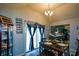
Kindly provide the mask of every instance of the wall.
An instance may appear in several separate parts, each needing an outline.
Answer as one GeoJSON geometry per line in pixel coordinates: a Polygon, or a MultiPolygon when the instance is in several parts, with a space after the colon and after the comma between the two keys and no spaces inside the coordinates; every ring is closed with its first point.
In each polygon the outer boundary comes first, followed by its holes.
{"type": "MultiPolygon", "coordinates": [[[[26,41],[25,37],[26,39],[25,34],[25,28],[24,31],[22,34],[17,34],[16,31],[16,26],[15,21],[16,17],[24,19],[23,20],[23,21],[27,20],[40,23],[40,24],[47,25],[47,23],[45,17],[39,13],[38,13],[33,10],[25,8],[15,7],[1,6],[0,7],[0,15],[2,15],[12,18],[13,24],[14,24],[13,29],[13,55],[23,55],[25,52],[25,47],[26,41]]],[[[24,28],[24,25],[23,26],[24,28]]]]}
{"type": "Polygon", "coordinates": [[[77,33],[76,28],[78,24],[79,26],[79,18],[73,18],[71,19],[67,19],[60,21],[53,22],[49,25],[52,26],[57,25],[70,24],[70,45],[69,43],[70,49],[70,53],[74,53],[75,54],[77,47],[77,39],[76,41],[77,37],[77,33]]]}

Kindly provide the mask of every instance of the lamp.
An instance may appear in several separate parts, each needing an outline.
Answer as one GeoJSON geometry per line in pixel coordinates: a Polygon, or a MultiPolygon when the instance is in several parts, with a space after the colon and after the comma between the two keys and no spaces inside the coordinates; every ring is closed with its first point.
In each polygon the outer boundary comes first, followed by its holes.
{"type": "Polygon", "coordinates": [[[47,16],[52,16],[53,12],[50,8],[49,4],[48,3],[48,8],[49,9],[45,10],[44,14],[47,16]]]}

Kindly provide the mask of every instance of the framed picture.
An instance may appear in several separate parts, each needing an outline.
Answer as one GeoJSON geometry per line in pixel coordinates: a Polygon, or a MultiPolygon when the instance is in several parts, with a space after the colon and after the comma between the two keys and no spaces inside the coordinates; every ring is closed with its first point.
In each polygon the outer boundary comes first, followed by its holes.
{"type": "Polygon", "coordinates": [[[22,18],[16,18],[16,33],[22,33],[23,31],[23,23],[22,18]]]}

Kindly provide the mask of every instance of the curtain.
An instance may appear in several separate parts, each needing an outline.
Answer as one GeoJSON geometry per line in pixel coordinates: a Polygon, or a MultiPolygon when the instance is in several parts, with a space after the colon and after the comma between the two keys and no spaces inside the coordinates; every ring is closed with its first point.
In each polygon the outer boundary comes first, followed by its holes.
{"type": "Polygon", "coordinates": [[[42,29],[41,32],[41,37],[42,35],[41,41],[45,40],[44,39],[44,27],[40,28],[42,29]]]}
{"type": "Polygon", "coordinates": [[[32,50],[34,50],[34,46],[33,43],[34,45],[33,38],[33,37],[35,33],[37,27],[34,25],[35,26],[28,24],[27,23],[29,30],[29,32],[31,37],[29,47],[30,52],[32,50]],[[33,27],[34,28],[33,35],[31,29],[33,27]]]}
{"type": "MultiPolygon", "coordinates": [[[[34,25],[33,37],[34,37],[36,31],[37,27],[35,26],[34,25]]],[[[33,50],[34,48],[34,38],[32,40],[33,50]]]]}
{"type": "MultiPolygon", "coordinates": [[[[28,24],[27,24],[29,31],[30,35],[32,36],[31,30],[31,26],[28,24]]],[[[29,46],[29,50],[31,50],[32,43],[30,43],[29,46]]],[[[31,42],[31,39],[30,40],[31,42]]]]}
{"type": "Polygon", "coordinates": [[[39,27],[39,31],[41,36],[41,40],[39,41],[42,41],[42,36],[41,32],[42,34],[41,27],[40,25],[39,27]]]}
{"type": "MultiPolygon", "coordinates": [[[[37,29],[38,29],[39,33],[39,34],[35,34],[37,35],[35,36],[40,35],[40,39],[41,37],[40,42],[43,41],[44,35],[44,26],[37,24],[28,24],[30,23],[27,24],[29,31],[29,33],[31,37],[30,37],[29,50],[30,51],[34,50],[35,46],[34,48],[35,41],[34,43],[34,38],[35,32],[38,33],[36,30],[37,29]],[[38,26],[39,27],[37,27],[37,26],[38,26]]],[[[38,37],[36,40],[36,43],[37,41],[36,46],[38,44],[39,46],[38,37]]]]}
{"type": "Polygon", "coordinates": [[[41,37],[41,41],[42,43],[44,36],[43,38],[44,32],[44,26],[40,25],[39,24],[39,29],[41,37]]]}

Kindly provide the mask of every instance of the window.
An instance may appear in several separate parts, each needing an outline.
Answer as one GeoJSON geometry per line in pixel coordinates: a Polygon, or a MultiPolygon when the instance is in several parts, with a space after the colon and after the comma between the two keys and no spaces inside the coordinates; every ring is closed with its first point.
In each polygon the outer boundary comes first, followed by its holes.
{"type": "Polygon", "coordinates": [[[27,26],[26,37],[26,52],[30,51],[29,50],[30,38],[31,38],[28,27],[27,26]]]}
{"type": "Polygon", "coordinates": [[[38,27],[36,33],[37,44],[36,42],[37,48],[39,48],[39,42],[41,41],[41,37],[40,32],[38,27]]]}
{"type": "MultiPolygon", "coordinates": [[[[33,43],[34,49],[37,48],[39,48],[39,41],[40,43],[42,36],[44,38],[44,34],[43,36],[44,32],[43,34],[43,28],[41,28],[42,35],[40,33],[39,27],[37,27],[34,34],[33,39],[33,43]]],[[[30,45],[31,37],[28,26],[27,25],[26,37],[26,52],[30,51],[29,47],[32,45],[30,45]]],[[[35,28],[31,26],[31,32],[33,36],[34,29],[35,28]]]]}

